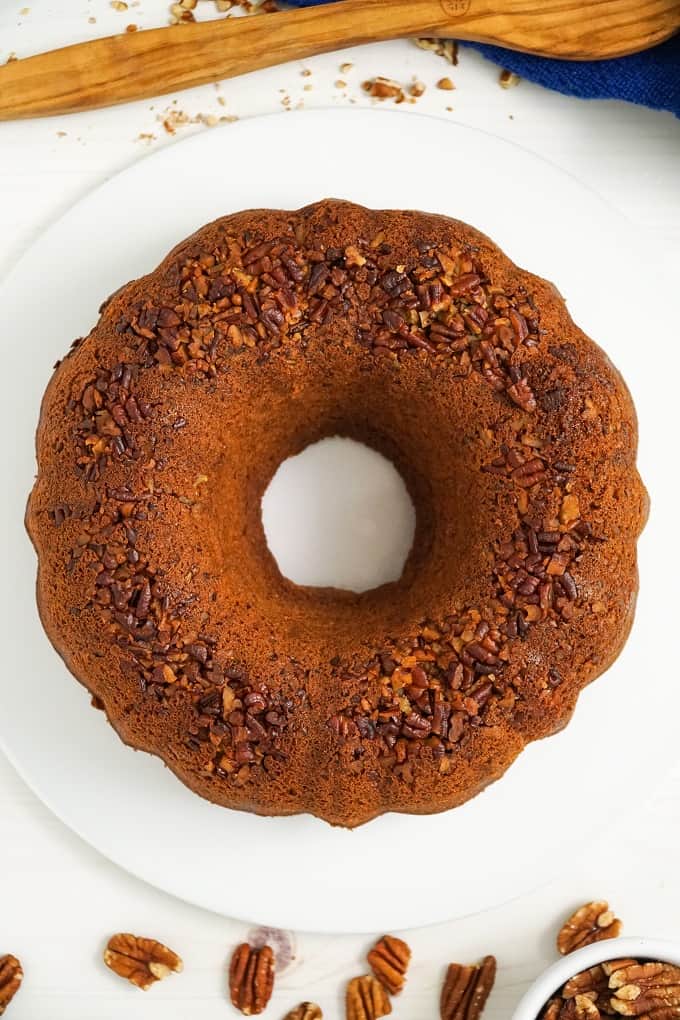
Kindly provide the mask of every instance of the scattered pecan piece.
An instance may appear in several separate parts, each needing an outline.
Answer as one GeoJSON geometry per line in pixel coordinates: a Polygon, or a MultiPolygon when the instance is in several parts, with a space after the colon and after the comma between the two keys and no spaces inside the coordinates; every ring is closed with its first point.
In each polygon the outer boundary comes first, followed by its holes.
{"type": "Polygon", "coordinates": [[[316,1003],[308,1002],[303,1002],[294,1008],[285,1016],[284,1020],[322,1020],[323,1015],[321,1009],[316,1003]]]}
{"type": "Polygon", "coordinates": [[[362,82],[362,87],[371,97],[383,100],[389,98],[394,99],[396,103],[400,103],[404,101],[404,91],[400,83],[391,79],[380,76],[362,82]]]}
{"type": "Polygon", "coordinates": [[[139,937],[128,933],[120,933],[111,937],[103,954],[104,963],[118,975],[128,980],[137,987],[146,991],[156,982],[166,977],[172,972],[178,973],[182,971],[183,965],[181,958],[166,946],[153,939],[139,937]]]}
{"type": "Polygon", "coordinates": [[[622,923],[609,908],[607,901],[593,901],[581,907],[568,919],[560,930],[557,937],[557,947],[560,954],[565,955],[585,946],[599,941],[618,937],[622,929],[622,923]]]}
{"type": "Polygon", "coordinates": [[[465,966],[455,963],[449,964],[440,999],[440,1013],[442,1020],[477,1020],[481,1016],[487,1000],[494,984],[496,973],[496,959],[492,956],[486,956],[479,966],[469,965],[465,966]]]}
{"type": "Polygon", "coordinates": [[[501,71],[499,78],[499,83],[502,88],[507,89],[514,87],[520,83],[521,79],[517,74],[506,69],[501,71]]]}
{"type": "Polygon", "coordinates": [[[19,960],[11,954],[0,956],[0,1015],[1,1017],[19,989],[23,979],[23,971],[19,960]]]}
{"type": "Polygon", "coordinates": [[[391,1013],[392,1009],[387,993],[381,982],[371,975],[365,975],[353,979],[348,983],[346,995],[346,1020],[376,1020],[391,1013]]]}
{"type": "Polygon", "coordinates": [[[274,983],[274,952],[268,944],[255,949],[245,942],[236,948],[232,957],[229,973],[229,985],[231,1000],[234,1006],[247,1016],[259,1014],[265,1009],[271,997],[274,983]]]}
{"type": "Polygon", "coordinates": [[[632,964],[613,972],[609,980],[609,984],[612,991],[611,1006],[616,1013],[625,1016],[643,1016],[652,1020],[663,1020],[680,1017],[680,968],[669,963],[655,962],[645,962],[632,964]]]}
{"type": "Polygon", "coordinates": [[[385,935],[376,944],[367,955],[367,960],[375,975],[391,994],[397,994],[404,988],[405,978],[412,952],[406,942],[393,936],[385,935]]]}

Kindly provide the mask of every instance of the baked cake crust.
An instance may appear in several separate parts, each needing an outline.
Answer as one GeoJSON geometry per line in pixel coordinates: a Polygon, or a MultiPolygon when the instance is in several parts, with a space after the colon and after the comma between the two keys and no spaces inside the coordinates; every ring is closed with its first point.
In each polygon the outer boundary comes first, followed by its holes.
{"type": "Polygon", "coordinates": [[[310,812],[335,824],[356,826],[387,810],[426,813],[458,806],[503,774],[525,745],[566,725],[582,688],[611,665],[629,634],[637,588],[636,541],[647,515],[647,498],[635,466],[637,438],[634,408],[624,383],[603,352],[575,326],[553,285],[518,268],[484,235],[459,221],[416,212],[376,211],[329,199],[296,212],[259,210],[224,216],[177,246],[153,273],[122,288],[104,306],[98,324],[59,364],[45,394],[37,437],[38,476],[27,509],[27,525],[39,558],[38,603],[45,630],[75,677],[86,686],[126,744],[158,755],[193,791],[220,805],[269,815],[310,812]],[[389,457],[404,476],[418,513],[415,543],[400,581],[363,594],[296,586],[281,575],[266,545],[260,514],[260,498],[281,461],[326,435],[354,437],[389,457]]]}

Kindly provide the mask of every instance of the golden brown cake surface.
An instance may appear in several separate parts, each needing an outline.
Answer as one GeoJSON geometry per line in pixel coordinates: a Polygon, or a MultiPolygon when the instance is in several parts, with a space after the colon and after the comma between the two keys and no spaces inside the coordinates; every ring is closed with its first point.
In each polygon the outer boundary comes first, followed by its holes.
{"type": "Polygon", "coordinates": [[[426,813],[458,806],[503,774],[526,743],[554,732],[567,723],[581,689],[611,664],[629,633],[637,587],[636,540],[646,518],[647,498],[635,467],[637,422],[626,386],[601,350],[575,326],[553,285],[514,266],[489,239],[459,221],[416,212],[371,211],[345,202],[324,201],[298,212],[254,210],[218,219],[175,248],[152,274],[123,287],[107,303],[96,326],[57,367],[44,399],[37,440],[38,472],[26,519],[39,559],[38,603],[46,631],[74,675],[88,688],[126,744],[157,754],[194,791],[219,804],[266,814],[313,813],[335,824],[355,826],[387,810],[426,813]],[[361,440],[390,458],[405,478],[418,513],[414,546],[400,581],[363,594],[299,587],[282,577],[266,545],[260,514],[261,497],[280,462],[322,437],[336,434],[361,440]]]}

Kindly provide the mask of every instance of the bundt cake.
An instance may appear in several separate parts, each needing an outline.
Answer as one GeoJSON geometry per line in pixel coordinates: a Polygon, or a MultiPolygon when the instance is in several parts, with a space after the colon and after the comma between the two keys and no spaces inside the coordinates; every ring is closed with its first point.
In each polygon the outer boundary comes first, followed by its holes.
{"type": "Polygon", "coordinates": [[[636,469],[636,418],[626,386],[603,352],[575,326],[553,285],[515,266],[488,238],[459,221],[418,212],[376,211],[329,199],[296,212],[257,210],[222,217],[178,245],[150,275],[125,285],[107,301],[96,326],[58,365],[44,397],[37,437],[38,472],[26,521],[39,558],[38,603],[45,629],[61,656],[127,745],[158,755],[190,789],[219,805],[270,815],[310,812],[339,826],[357,826],[386,811],[425,813],[456,807],[502,775],[525,745],[566,725],[581,689],[613,663],[631,627],[637,587],[636,542],[647,514],[647,498],[636,469]],[[324,436],[355,438],[391,459],[405,480],[418,513],[414,544],[400,580],[362,594],[297,586],[281,575],[265,541],[260,498],[281,462],[324,436]]]}

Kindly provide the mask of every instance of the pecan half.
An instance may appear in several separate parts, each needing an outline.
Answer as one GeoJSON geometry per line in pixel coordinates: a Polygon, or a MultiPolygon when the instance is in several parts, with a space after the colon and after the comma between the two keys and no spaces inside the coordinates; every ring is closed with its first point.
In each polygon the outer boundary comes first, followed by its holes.
{"type": "Polygon", "coordinates": [[[448,968],[440,999],[440,1013],[442,1020],[479,1020],[495,981],[496,971],[496,959],[492,956],[486,956],[479,966],[470,965],[466,966],[454,963],[450,964],[448,968]]]}
{"type": "Polygon", "coordinates": [[[618,937],[622,929],[622,923],[609,908],[607,901],[593,901],[579,908],[565,923],[560,930],[557,937],[557,947],[560,954],[565,955],[585,946],[599,941],[618,937]]]}
{"type": "Polygon", "coordinates": [[[654,962],[632,964],[613,972],[608,982],[612,991],[611,1005],[615,1012],[624,1016],[643,1016],[655,1020],[680,1017],[680,968],[668,963],[654,962]]]}
{"type": "Polygon", "coordinates": [[[610,1001],[612,994],[609,984],[609,978],[616,971],[637,962],[631,959],[620,959],[622,960],[607,961],[592,967],[575,975],[566,982],[561,992],[562,998],[566,1000],[573,999],[580,995],[586,996],[594,1002],[601,1014],[614,1014],[610,1001]]]}
{"type": "Polygon", "coordinates": [[[544,1010],[540,1015],[540,1020],[600,1020],[602,1014],[591,998],[586,995],[578,995],[568,1000],[556,998],[549,1001],[544,1010]]]}
{"type": "Polygon", "coordinates": [[[387,993],[381,982],[371,975],[365,975],[352,979],[348,984],[346,994],[346,1020],[376,1020],[391,1013],[392,1009],[387,993]]]}
{"type": "Polygon", "coordinates": [[[412,952],[406,942],[393,936],[385,935],[376,944],[367,955],[367,960],[375,975],[391,994],[397,994],[404,988],[405,978],[412,952]]]}
{"type": "Polygon", "coordinates": [[[600,1020],[601,1014],[597,1006],[590,997],[583,995],[578,995],[572,1000],[568,1000],[567,1010],[571,1006],[573,1009],[573,1014],[574,1020],[600,1020]]]}
{"type": "Polygon", "coordinates": [[[127,933],[120,933],[111,937],[103,954],[104,963],[118,975],[128,980],[137,987],[146,991],[156,982],[166,977],[172,972],[179,973],[183,968],[183,963],[180,957],[167,947],[156,940],[140,937],[127,933]]]}
{"type": "Polygon", "coordinates": [[[609,1007],[609,1001],[612,995],[609,976],[601,963],[582,971],[569,979],[562,990],[562,999],[574,999],[578,996],[586,996],[597,1008],[600,1012],[609,1013],[613,1012],[609,1007]]]}
{"type": "Polygon", "coordinates": [[[23,979],[23,971],[19,960],[11,954],[0,956],[0,1016],[3,1015],[7,1007],[19,989],[23,979]]]}
{"type": "Polygon", "coordinates": [[[322,1020],[323,1015],[321,1009],[316,1003],[308,1002],[303,1002],[286,1014],[284,1020],[322,1020]]]}
{"type": "Polygon", "coordinates": [[[274,952],[268,944],[257,949],[244,942],[236,948],[232,957],[229,973],[229,985],[231,1000],[234,1006],[247,1016],[263,1013],[271,997],[274,983],[274,952]]]}

